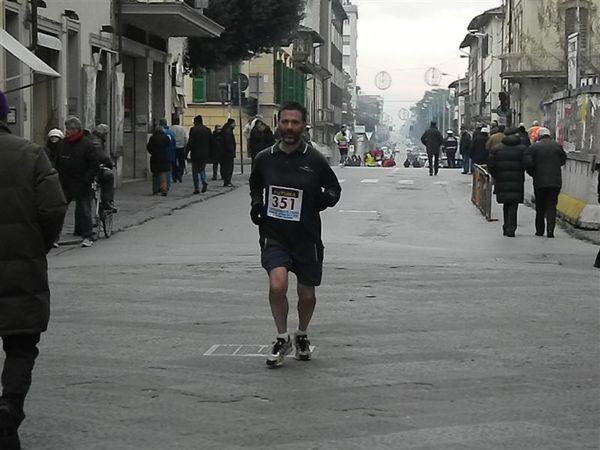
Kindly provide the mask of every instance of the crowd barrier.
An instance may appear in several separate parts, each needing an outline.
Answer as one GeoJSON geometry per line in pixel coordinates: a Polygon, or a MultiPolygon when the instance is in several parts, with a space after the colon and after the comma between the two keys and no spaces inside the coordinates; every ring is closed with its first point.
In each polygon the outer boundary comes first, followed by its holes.
{"type": "Polygon", "coordinates": [[[492,178],[485,165],[479,165],[475,164],[473,168],[472,203],[478,208],[488,221],[495,221],[492,217],[492,206],[493,184],[492,178]]]}

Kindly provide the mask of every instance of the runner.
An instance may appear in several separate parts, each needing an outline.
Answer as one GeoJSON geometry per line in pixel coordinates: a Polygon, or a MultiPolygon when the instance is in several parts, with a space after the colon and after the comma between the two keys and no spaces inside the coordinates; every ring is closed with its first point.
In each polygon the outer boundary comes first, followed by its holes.
{"type": "Polygon", "coordinates": [[[321,238],[321,227],[320,212],[336,205],[340,198],[341,188],[336,176],[323,156],[303,139],[307,115],[306,109],[298,103],[290,103],[280,108],[278,129],[282,140],[258,154],[250,177],[251,219],[259,228],[262,265],[269,275],[270,286],[269,299],[278,334],[267,360],[267,366],[273,368],[281,366],[285,358],[292,350],[292,342],[288,333],[287,319],[289,308],[287,297],[289,271],[296,273],[297,280],[299,325],[294,337],[294,345],[296,349],[296,359],[306,361],[311,358],[310,342],[307,336],[307,329],[316,304],[315,287],[321,285],[324,249],[321,238]]]}

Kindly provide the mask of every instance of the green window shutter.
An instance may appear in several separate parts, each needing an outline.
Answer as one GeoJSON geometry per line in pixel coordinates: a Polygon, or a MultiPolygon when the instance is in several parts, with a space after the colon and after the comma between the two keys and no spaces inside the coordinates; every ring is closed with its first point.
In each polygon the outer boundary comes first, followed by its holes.
{"type": "Polygon", "coordinates": [[[232,64],[231,67],[232,80],[237,80],[241,71],[241,64],[239,63],[235,64],[232,64]]]}
{"type": "Polygon", "coordinates": [[[205,90],[205,80],[204,75],[193,78],[193,92],[192,99],[193,103],[205,103],[206,99],[205,90]]]}

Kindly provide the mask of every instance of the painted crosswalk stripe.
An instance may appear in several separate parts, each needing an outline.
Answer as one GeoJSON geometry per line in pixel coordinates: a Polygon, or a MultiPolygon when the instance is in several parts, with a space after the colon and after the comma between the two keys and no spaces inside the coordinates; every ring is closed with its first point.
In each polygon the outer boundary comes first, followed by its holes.
{"type": "Polygon", "coordinates": [[[400,180],[399,179],[398,184],[403,185],[414,185],[414,180],[400,180]]]}
{"type": "Polygon", "coordinates": [[[369,184],[374,184],[379,183],[379,179],[364,179],[360,181],[362,182],[360,183],[369,184]]]}
{"type": "Polygon", "coordinates": [[[434,182],[434,185],[446,185],[449,183],[446,181],[437,181],[439,182],[434,182]]]}
{"type": "Polygon", "coordinates": [[[378,214],[378,211],[376,210],[340,210],[337,212],[341,213],[354,214],[378,214]]]}

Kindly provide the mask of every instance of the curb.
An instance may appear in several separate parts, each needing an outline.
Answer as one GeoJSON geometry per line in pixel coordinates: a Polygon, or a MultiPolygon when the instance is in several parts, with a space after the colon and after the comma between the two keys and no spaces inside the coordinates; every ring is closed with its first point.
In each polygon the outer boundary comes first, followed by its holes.
{"type": "MultiPolygon", "coordinates": [[[[150,215],[142,219],[113,228],[113,235],[144,224],[153,220],[163,217],[171,215],[173,212],[181,210],[193,205],[201,203],[206,201],[238,190],[242,185],[237,185],[233,187],[219,192],[210,193],[212,195],[201,197],[194,197],[187,199],[183,199],[176,203],[172,204],[172,207],[166,208],[158,214],[150,215]]],[[[81,244],[81,239],[77,239],[76,238],[59,241],[59,246],[71,246],[81,244]]],[[[153,214],[151,210],[149,214],[153,214]]],[[[101,240],[107,240],[102,238],[101,240]]]]}

